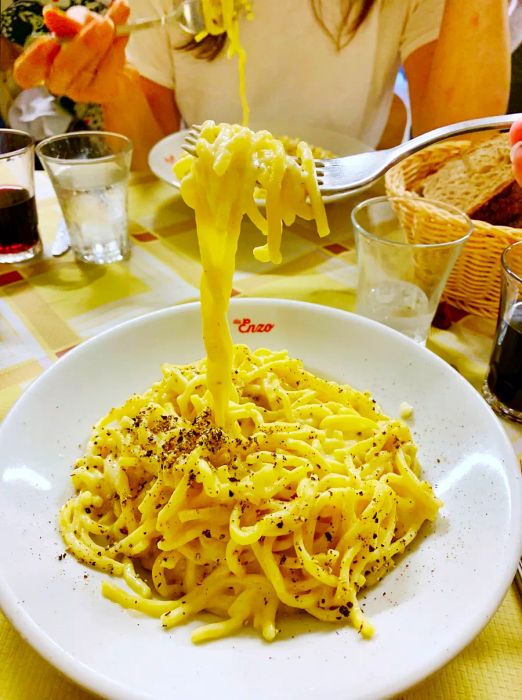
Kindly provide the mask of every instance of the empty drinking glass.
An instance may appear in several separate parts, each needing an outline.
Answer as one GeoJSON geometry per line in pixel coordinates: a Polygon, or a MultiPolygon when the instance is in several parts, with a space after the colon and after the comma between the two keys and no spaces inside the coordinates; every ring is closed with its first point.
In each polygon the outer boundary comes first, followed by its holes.
{"type": "Polygon", "coordinates": [[[488,376],[483,386],[483,395],[497,414],[522,423],[522,241],[510,245],[504,251],[501,259],[502,267],[502,278],[500,306],[495,340],[491,357],[488,376]]]}
{"type": "Polygon", "coordinates": [[[451,206],[431,200],[380,196],[361,202],[351,211],[356,241],[358,265],[357,312],[391,327],[410,337],[420,344],[425,344],[431,323],[448,277],[461,250],[472,231],[472,223],[468,216],[451,206]]]}
{"type": "Polygon", "coordinates": [[[47,138],[37,146],[36,151],[54,186],[71,240],[71,246],[77,259],[84,262],[102,264],[124,260],[129,254],[127,203],[127,193],[133,143],[125,136],[109,132],[84,131],[47,138]]]}

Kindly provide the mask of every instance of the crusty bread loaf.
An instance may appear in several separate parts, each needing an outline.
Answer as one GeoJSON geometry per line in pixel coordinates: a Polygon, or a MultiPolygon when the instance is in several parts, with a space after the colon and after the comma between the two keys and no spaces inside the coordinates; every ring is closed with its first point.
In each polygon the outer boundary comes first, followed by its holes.
{"type": "Polygon", "coordinates": [[[449,159],[435,172],[429,175],[420,182],[417,192],[427,198],[438,200],[454,206],[465,212],[472,218],[487,222],[493,225],[522,226],[522,190],[515,181],[509,155],[509,134],[497,134],[470,148],[464,155],[449,159]]]}

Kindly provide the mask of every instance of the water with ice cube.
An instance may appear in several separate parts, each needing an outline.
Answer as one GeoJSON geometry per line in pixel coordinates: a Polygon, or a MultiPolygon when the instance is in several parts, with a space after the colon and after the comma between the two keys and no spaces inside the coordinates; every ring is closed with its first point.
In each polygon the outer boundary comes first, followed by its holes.
{"type": "Polygon", "coordinates": [[[360,291],[358,295],[357,312],[393,328],[412,338],[419,343],[424,344],[431,323],[433,312],[430,307],[428,298],[422,289],[410,282],[389,280],[360,291]]]}
{"type": "Polygon", "coordinates": [[[127,229],[127,170],[117,163],[90,163],[86,161],[85,166],[66,166],[55,185],[75,254],[85,262],[108,263],[125,259],[129,253],[127,229]]]}

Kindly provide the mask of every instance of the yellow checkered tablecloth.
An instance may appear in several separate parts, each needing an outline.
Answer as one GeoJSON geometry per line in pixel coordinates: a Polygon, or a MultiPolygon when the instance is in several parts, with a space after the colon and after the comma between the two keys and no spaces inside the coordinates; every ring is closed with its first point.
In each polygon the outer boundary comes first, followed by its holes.
{"type": "MultiPolygon", "coordinates": [[[[129,197],[132,256],[128,262],[104,267],[77,265],[70,253],[58,259],[47,255],[61,215],[44,175],[38,172],[40,228],[46,254],[38,261],[15,267],[0,267],[0,417],[4,416],[29,383],[63,354],[83,340],[128,319],[156,309],[197,299],[200,270],[193,216],[173,189],[148,174],[135,174],[131,181],[129,197]]],[[[304,300],[351,310],[354,304],[355,263],[352,234],[348,223],[349,209],[357,199],[328,206],[333,235],[320,241],[311,226],[302,221],[285,232],[282,266],[260,265],[250,254],[258,240],[252,227],[246,226],[240,241],[234,287],[236,294],[304,300]]],[[[482,633],[452,662],[403,696],[404,700],[497,699],[507,700],[522,697],[522,600],[512,585],[499,609],[482,633]]],[[[87,700],[93,696],[59,674],[29,647],[0,612],[0,700],[87,700]]],[[[432,331],[428,345],[478,386],[485,374],[494,328],[491,322],[467,316],[446,331],[432,331]]],[[[522,429],[505,425],[518,453],[522,455],[522,429]]]]}

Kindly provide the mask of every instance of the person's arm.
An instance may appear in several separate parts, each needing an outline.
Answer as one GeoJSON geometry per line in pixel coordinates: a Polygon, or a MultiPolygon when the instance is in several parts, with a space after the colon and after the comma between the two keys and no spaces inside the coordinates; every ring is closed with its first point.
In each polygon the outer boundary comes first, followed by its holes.
{"type": "Polygon", "coordinates": [[[412,116],[412,128],[415,135],[444,125],[468,119],[505,113],[509,96],[510,76],[510,60],[508,14],[508,2],[504,0],[446,0],[444,12],[438,40],[416,49],[405,61],[404,66],[409,85],[412,116]]]}
{"type": "Polygon", "coordinates": [[[133,142],[133,169],[139,170],[147,168],[147,155],[154,144],[166,135],[179,130],[180,122],[179,112],[175,103],[173,91],[140,76],[137,71],[127,65],[121,78],[118,90],[118,96],[102,105],[104,118],[104,129],[111,131],[115,131],[129,137],[133,142]]]}

